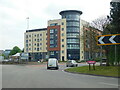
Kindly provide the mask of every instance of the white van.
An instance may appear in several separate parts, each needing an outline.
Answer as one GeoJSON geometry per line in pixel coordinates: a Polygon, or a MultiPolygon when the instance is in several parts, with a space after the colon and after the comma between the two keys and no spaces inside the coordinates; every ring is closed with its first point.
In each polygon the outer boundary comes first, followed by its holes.
{"type": "Polygon", "coordinates": [[[55,58],[49,58],[47,64],[47,69],[53,68],[58,69],[59,69],[58,62],[59,61],[55,58]]]}

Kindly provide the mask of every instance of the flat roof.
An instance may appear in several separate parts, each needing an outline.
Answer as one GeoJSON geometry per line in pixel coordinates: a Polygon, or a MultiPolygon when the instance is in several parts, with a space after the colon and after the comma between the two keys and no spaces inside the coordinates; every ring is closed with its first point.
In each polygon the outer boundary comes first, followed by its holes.
{"type": "Polygon", "coordinates": [[[40,28],[42,29],[38,29],[26,30],[26,32],[31,32],[40,31],[44,31],[48,29],[46,28],[40,28]]]}
{"type": "Polygon", "coordinates": [[[82,11],[76,10],[65,10],[63,11],[62,11],[58,14],[62,15],[63,13],[70,12],[76,12],[80,14],[82,14],[82,11]]]}

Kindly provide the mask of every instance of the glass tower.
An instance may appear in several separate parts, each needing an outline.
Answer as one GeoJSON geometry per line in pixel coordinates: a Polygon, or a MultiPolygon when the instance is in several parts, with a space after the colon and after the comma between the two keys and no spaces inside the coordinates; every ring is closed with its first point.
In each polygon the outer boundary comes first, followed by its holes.
{"type": "Polygon", "coordinates": [[[66,21],[66,28],[67,30],[66,29],[67,37],[67,59],[72,60],[72,59],[77,60],[81,59],[80,58],[80,15],[83,13],[81,11],[75,10],[64,10],[66,11],[62,11],[59,13],[62,17],[63,20],[65,17],[66,21]]]}

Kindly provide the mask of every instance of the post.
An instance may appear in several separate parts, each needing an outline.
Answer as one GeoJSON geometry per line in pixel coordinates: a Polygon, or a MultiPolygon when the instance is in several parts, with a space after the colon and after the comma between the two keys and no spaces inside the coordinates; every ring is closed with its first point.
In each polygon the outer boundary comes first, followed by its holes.
{"type": "Polygon", "coordinates": [[[90,63],[89,65],[89,71],[90,69],[90,63]]]}
{"type": "Polygon", "coordinates": [[[27,29],[29,29],[29,17],[25,18],[27,19],[27,29]]]}
{"type": "Polygon", "coordinates": [[[115,47],[115,65],[117,65],[116,54],[116,44],[115,47]]]}
{"type": "Polygon", "coordinates": [[[101,56],[100,67],[102,64],[102,46],[100,46],[101,47],[101,51],[100,58],[101,56]]]}

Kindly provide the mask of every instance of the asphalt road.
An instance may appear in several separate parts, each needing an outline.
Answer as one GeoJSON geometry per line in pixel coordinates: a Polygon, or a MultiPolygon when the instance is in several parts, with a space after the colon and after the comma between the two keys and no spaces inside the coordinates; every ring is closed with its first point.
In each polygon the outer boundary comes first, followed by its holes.
{"type": "MultiPolygon", "coordinates": [[[[89,75],[75,74],[64,72],[63,70],[66,68],[64,64],[60,65],[60,69],[58,70],[48,70],[46,69],[46,65],[42,64],[44,65],[2,65],[2,88],[118,88],[118,79],[116,78],[107,77],[93,76],[89,75]]],[[[78,65],[81,66],[85,64],[83,64],[78,65]]]]}

